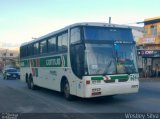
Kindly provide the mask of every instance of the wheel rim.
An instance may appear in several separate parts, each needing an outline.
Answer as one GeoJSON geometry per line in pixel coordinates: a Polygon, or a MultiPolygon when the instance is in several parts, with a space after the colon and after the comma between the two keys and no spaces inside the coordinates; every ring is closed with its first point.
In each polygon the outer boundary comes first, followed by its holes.
{"type": "Polygon", "coordinates": [[[64,93],[66,98],[68,98],[70,94],[70,90],[69,85],[67,82],[64,87],[64,93]]]}

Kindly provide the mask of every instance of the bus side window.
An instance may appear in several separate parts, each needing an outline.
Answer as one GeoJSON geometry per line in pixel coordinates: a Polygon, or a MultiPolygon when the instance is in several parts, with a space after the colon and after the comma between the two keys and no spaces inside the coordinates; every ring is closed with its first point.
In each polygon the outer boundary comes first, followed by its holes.
{"type": "Polygon", "coordinates": [[[35,43],[33,46],[33,50],[34,54],[35,55],[39,54],[39,43],[35,43]]]}
{"type": "Polygon", "coordinates": [[[67,46],[68,42],[68,33],[64,33],[58,36],[58,51],[63,52],[63,51],[67,51],[68,47],[67,49],[68,45],[67,46]]]}
{"type": "Polygon", "coordinates": [[[25,56],[28,57],[29,55],[28,45],[24,47],[27,47],[25,48],[26,52],[25,51],[25,56]]]}
{"type": "Polygon", "coordinates": [[[20,58],[26,57],[27,56],[26,51],[27,51],[27,47],[26,46],[22,46],[21,48],[20,46],[20,58]]]}
{"type": "Polygon", "coordinates": [[[53,38],[48,39],[48,52],[56,52],[56,45],[57,47],[56,42],[56,37],[51,37],[53,38]]]}
{"type": "Polygon", "coordinates": [[[78,44],[74,45],[71,45],[70,47],[71,55],[70,53],[71,57],[70,55],[71,59],[71,65],[72,69],[76,76],[77,76],[81,79],[84,74],[84,46],[82,44],[76,45],[78,44]]]}
{"type": "Polygon", "coordinates": [[[71,44],[73,44],[78,43],[80,40],[80,28],[72,28],[71,31],[71,42],[70,40],[71,44]]]}
{"type": "Polygon", "coordinates": [[[40,54],[46,53],[47,51],[47,44],[46,40],[42,41],[40,43],[40,54]]]}
{"type": "Polygon", "coordinates": [[[33,46],[33,44],[28,45],[28,49],[27,47],[28,51],[28,56],[32,56],[34,54],[33,49],[34,51],[33,46]]]}

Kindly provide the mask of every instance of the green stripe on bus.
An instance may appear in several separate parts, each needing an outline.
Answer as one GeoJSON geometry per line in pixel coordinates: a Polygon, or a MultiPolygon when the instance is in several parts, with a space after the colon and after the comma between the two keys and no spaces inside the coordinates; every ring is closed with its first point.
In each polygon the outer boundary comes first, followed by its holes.
{"type": "Polygon", "coordinates": [[[48,57],[42,58],[30,59],[26,60],[22,60],[21,63],[21,67],[67,67],[67,55],[64,55],[60,56],[48,57]]]}
{"type": "Polygon", "coordinates": [[[29,67],[29,60],[24,60],[20,62],[20,66],[23,67],[29,67]]]}
{"type": "Polygon", "coordinates": [[[127,75],[118,75],[116,76],[110,76],[111,80],[120,79],[128,79],[130,77],[127,75]]]}
{"type": "Polygon", "coordinates": [[[65,55],[61,56],[58,56],[46,58],[41,58],[40,61],[40,67],[67,67],[67,56],[65,55]]]}
{"type": "Polygon", "coordinates": [[[91,80],[103,80],[103,77],[91,77],[91,80]]]}
{"type": "MultiPolygon", "coordinates": [[[[108,76],[112,79],[110,80],[120,79],[118,80],[128,79],[130,77],[127,75],[118,75],[116,76],[108,76]]],[[[104,80],[104,78],[102,77],[91,77],[91,80],[104,80]]]]}

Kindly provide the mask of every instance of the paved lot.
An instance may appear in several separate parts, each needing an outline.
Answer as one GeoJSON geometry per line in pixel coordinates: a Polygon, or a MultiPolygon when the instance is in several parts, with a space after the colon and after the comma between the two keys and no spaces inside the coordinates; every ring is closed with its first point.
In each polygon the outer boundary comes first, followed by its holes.
{"type": "Polygon", "coordinates": [[[83,99],[79,98],[74,101],[70,102],[71,101],[66,101],[61,94],[54,91],[43,89],[41,88],[38,90],[33,91],[28,89],[25,83],[20,80],[4,80],[0,77],[0,112],[29,113],[83,113],[88,113],[87,117],[88,116],[93,116],[94,114],[92,113],[134,113],[132,112],[141,113],[156,113],[160,112],[160,82],[159,80],[153,81],[141,81],[140,84],[140,88],[139,93],[132,94],[118,95],[111,98],[107,97],[96,98],[92,99],[83,99]]]}

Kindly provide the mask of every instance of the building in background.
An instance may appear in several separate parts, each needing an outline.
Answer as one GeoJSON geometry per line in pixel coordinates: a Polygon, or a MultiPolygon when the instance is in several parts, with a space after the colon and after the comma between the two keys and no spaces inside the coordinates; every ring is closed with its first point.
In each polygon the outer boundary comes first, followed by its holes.
{"type": "MultiPolygon", "coordinates": [[[[138,27],[132,26],[131,29],[132,27],[132,32],[135,43],[136,41],[137,49],[138,47],[138,43],[139,39],[142,39],[144,35],[144,27],[138,27]]],[[[141,59],[138,57],[139,58],[137,62],[138,64],[139,73],[140,72],[144,71],[143,70],[142,57],[141,59]]],[[[141,74],[140,75],[141,77],[141,74]]]]}
{"type": "Polygon", "coordinates": [[[144,34],[144,28],[143,27],[131,26],[132,30],[133,37],[135,42],[137,43],[139,40],[139,39],[143,38],[144,34]]]}
{"type": "Polygon", "coordinates": [[[144,21],[144,34],[143,38],[139,39],[138,44],[138,61],[142,63],[142,73],[141,71],[143,77],[160,77],[160,17],[154,17],[156,18],[152,18],[146,19],[144,21]]]}
{"type": "Polygon", "coordinates": [[[0,52],[0,70],[1,72],[3,68],[6,67],[12,67],[19,68],[19,51],[15,50],[3,49],[1,47],[0,52]]]}

